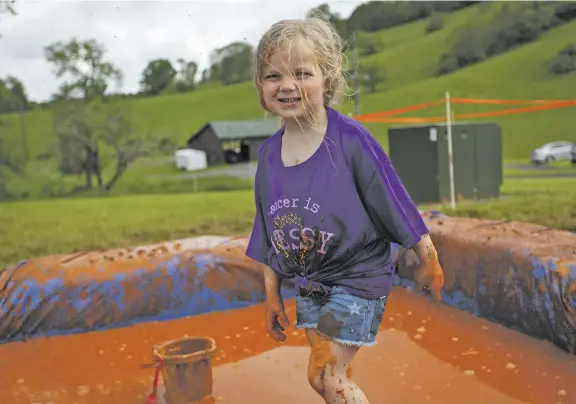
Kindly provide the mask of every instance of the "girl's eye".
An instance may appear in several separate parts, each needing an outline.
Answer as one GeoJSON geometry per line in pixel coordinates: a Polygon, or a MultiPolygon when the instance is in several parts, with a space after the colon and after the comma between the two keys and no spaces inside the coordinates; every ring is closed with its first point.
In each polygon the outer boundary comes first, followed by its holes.
{"type": "Polygon", "coordinates": [[[311,76],[311,74],[307,72],[301,71],[303,72],[299,72],[295,75],[299,78],[305,78],[311,76]]]}
{"type": "Polygon", "coordinates": [[[279,75],[277,74],[270,74],[265,77],[267,81],[268,80],[274,80],[279,78],[279,75]]]}

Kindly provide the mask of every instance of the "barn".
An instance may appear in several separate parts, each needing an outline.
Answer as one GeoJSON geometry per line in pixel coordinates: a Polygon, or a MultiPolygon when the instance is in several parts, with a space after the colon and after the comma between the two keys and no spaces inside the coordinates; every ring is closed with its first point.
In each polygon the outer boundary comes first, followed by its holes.
{"type": "Polygon", "coordinates": [[[220,164],[225,162],[234,163],[244,161],[256,160],[259,149],[265,140],[272,135],[279,129],[280,125],[278,119],[267,119],[263,120],[229,121],[221,121],[209,122],[198,131],[190,137],[186,147],[205,151],[207,156],[207,161],[209,165],[220,164]]]}

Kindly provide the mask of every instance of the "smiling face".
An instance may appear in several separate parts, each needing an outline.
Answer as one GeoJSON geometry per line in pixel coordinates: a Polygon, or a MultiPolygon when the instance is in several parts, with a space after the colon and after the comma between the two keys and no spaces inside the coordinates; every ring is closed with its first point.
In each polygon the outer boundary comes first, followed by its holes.
{"type": "Polygon", "coordinates": [[[260,89],[263,106],[270,112],[286,120],[294,119],[298,120],[315,115],[318,110],[324,107],[325,79],[324,75],[320,68],[314,55],[305,44],[301,43],[293,47],[283,46],[271,55],[261,72],[260,89]]]}
{"type": "Polygon", "coordinates": [[[253,76],[262,107],[284,121],[295,120],[300,124],[305,120],[309,123],[313,123],[325,113],[324,107],[337,102],[345,88],[345,81],[342,69],[343,56],[342,51],[342,41],[334,27],[322,18],[308,17],[304,20],[282,20],[272,25],[263,35],[256,49],[252,70],[253,76]]]}

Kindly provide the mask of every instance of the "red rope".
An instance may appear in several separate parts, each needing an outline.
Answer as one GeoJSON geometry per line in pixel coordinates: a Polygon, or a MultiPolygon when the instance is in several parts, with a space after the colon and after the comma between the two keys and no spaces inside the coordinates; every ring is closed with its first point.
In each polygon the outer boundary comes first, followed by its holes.
{"type": "Polygon", "coordinates": [[[150,394],[147,399],[146,404],[157,404],[158,402],[157,395],[157,391],[159,383],[159,378],[161,370],[164,366],[164,362],[162,358],[158,358],[158,362],[156,363],[154,376],[152,388],[152,392],[150,394]]]}

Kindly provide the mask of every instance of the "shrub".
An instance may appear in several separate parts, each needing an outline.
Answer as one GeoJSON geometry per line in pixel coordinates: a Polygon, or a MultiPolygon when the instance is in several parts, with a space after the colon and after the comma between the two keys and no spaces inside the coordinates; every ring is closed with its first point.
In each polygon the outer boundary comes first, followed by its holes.
{"type": "Polygon", "coordinates": [[[358,31],[375,32],[380,30],[423,19],[429,17],[434,11],[443,12],[450,12],[459,10],[474,5],[478,1],[408,1],[393,2],[385,1],[369,1],[358,6],[352,13],[347,21],[348,29],[352,31],[358,31]]]}
{"type": "Polygon", "coordinates": [[[573,57],[576,57],[576,44],[569,44],[563,49],[558,53],[561,55],[565,55],[573,57]]]}
{"type": "Polygon", "coordinates": [[[381,51],[383,47],[382,41],[379,37],[375,37],[372,35],[363,35],[361,32],[356,35],[356,45],[358,49],[360,55],[364,56],[368,56],[376,53],[381,51]]]}
{"type": "Polygon", "coordinates": [[[438,13],[433,13],[430,18],[427,25],[426,24],[425,30],[428,34],[429,33],[441,30],[444,26],[444,19],[442,14],[438,13]]]}
{"type": "Polygon", "coordinates": [[[561,4],[537,3],[521,4],[507,3],[493,19],[456,31],[452,36],[453,44],[449,52],[444,53],[440,58],[437,68],[437,75],[446,74],[473,64],[481,62],[491,57],[505,52],[517,46],[534,41],[545,31],[576,17],[576,2],[561,4]]]}
{"type": "Polygon", "coordinates": [[[375,93],[378,85],[382,83],[386,80],[385,69],[377,66],[366,66],[361,69],[359,73],[363,87],[367,90],[368,93],[375,93]]]}
{"type": "Polygon", "coordinates": [[[570,21],[576,18],[576,2],[555,2],[553,6],[555,14],[561,21],[566,22],[570,21]]]}
{"type": "Polygon", "coordinates": [[[548,67],[549,72],[555,75],[562,75],[574,72],[576,72],[576,44],[569,44],[564,48],[554,57],[550,59],[546,62],[548,67]]]}

